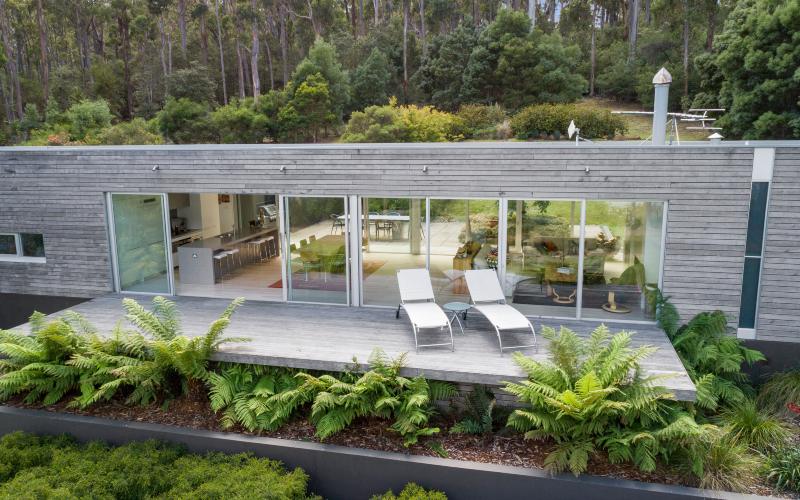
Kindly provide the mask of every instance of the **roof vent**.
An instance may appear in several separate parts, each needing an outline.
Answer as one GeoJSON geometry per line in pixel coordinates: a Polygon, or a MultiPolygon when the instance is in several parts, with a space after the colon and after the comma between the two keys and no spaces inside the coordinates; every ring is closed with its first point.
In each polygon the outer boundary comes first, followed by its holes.
{"type": "Polygon", "coordinates": [[[654,75],[652,82],[655,85],[672,84],[672,79],[671,74],[663,67],[654,75]]]}
{"type": "Polygon", "coordinates": [[[708,137],[708,138],[710,142],[715,144],[720,143],[723,138],[723,136],[716,132],[712,134],[708,137]]]}
{"type": "Polygon", "coordinates": [[[672,78],[666,68],[662,67],[653,78],[654,92],[655,90],[652,129],[652,145],[665,145],[666,127],[668,119],[668,110],[669,88],[672,78]]]}

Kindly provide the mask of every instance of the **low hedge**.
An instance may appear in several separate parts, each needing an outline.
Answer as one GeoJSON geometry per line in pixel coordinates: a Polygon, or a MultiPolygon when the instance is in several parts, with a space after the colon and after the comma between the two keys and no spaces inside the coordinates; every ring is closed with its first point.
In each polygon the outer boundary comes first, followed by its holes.
{"type": "Polygon", "coordinates": [[[317,498],[307,494],[308,477],[300,468],[287,472],[279,462],[257,458],[248,454],[229,455],[214,453],[203,455],[189,454],[179,447],[153,441],[133,443],[118,447],[112,447],[96,442],[81,446],[68,437],[42,437],[21,433],[13,433],[0,438],[0,498],[121,498],[128,499],[151,498],[189,499],[200,498],[270,498],[293,499],[317,498]]]}
{"type": "Polygon", "coordinates": [[[607,110],[599,110],[571,104],[541,104],[525,107],[511,118],[511,130],[516,137],[522,139],[535,139],[543,136],[552,136],[556,139],[567,136],[567,131],[570,121],[574,120],[575,124],[580,130],[581,137],[588,138],[613,138],[616,134],[625,134],[626,128],[624,120],[618,116],[613,115],[607,110]]]}

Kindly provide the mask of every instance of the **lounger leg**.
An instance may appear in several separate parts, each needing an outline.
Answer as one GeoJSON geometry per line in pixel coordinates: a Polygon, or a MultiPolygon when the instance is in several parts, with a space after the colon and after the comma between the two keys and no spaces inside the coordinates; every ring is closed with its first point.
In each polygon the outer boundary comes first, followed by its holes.
{"type": "Polygon", "coordinates": [[[538,344],[537,343],[537,339],[534,328],[532,324],[529,324],[531,331],[532,334],[534,338],[534,345],[538,344]]]}
{"type": "Polygon", "coordinates": [[[399,319],[400,315],[400,310],[402,306],[402,304],[399,304],[396,313],[396,319],[399,319]]]}
{"type": "Polygon", "coordinates": [[[418,353],[418,341],[417,334],[418,330],[416,326],[417,325],[412,325],[413,333],[414,331],[415,345],[415,352],[418,353]]]}
{"type": "Polygon", "coordinates": [[[500,347],[500,351],[501,357],[503,354],[502,340],[499,328],[495,325],[495,328],[496,332],[500,347]]]}
{"type": "Polygon", "coordinates": [[[452,327],[451,323],[448,323],[448,327],[451,340],[451,352],[454,352],[454,340],[452,331],[452,327]]]}

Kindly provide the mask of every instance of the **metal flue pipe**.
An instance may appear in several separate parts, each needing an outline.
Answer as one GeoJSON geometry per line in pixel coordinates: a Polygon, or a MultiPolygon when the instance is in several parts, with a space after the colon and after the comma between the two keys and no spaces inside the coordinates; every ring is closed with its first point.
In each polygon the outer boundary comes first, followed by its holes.
{"type": "Polygon", "coordinates": [[[652,145],[664,145],[666,136],[666,128],[668,117],[669,87],[672,81],[672,76],[663,66],[655,75],[652,81],[655,90],[652,129],[652,145]]]}

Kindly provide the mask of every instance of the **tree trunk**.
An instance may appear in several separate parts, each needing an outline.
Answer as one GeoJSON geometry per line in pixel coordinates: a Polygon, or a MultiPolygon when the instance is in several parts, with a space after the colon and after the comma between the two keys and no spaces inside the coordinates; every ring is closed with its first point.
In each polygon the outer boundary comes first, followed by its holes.
{"type": "Polygon", "coordinates": [[[683,28],[683,65],[684,75],[683,96],[688,98],[689,72],[689,11],[688,0],[683,0],[684,13],[683,28]]]}
{"type": "Polygon", "coordinates": [[[271,49],[269,43],[269,26],[264,26],[266,27],[264,39],[265,53],[267,60],[269,78],[270,86],[270,90],[274,90],[274,77],[273,64],[271,56],[271,49]]]}
{"type": "Polygon", "coordinates": [[[41,72],[43,91],[44,103],[46,108],[49,95],[49,66],[47,40],[47,31],[45,23],[45,19],[43,9],[42,0],[37,0],[36,9],[37,7],[37,20],[39,31],[39,38],[40,58],[41,72]]]}
{"type": "Polygon", "coordinates": [[[235,19],[236,37],[236,49],[238,82],[239,98],[242,99],[246,96],[245,77],[245,73],[243,57],[243,49],[240,36],[243,30],[241,25],[241,21],[238,17],[235,8],[235,1],[228,1],[227,3],[228,9],[228,13],[235,19]]]}
{"type": "Polygon", "coordinates": [[[366,33],[366,29],[364,11],[364,0],[359,0],[359,8],[358,12],[359,22],[359,35],[363,37],[366,33]]]}
{"type": "Polygon", "coordinates": [[[596,26],[597,4],[593,2],[591,12],[592,12],[591,19],[591,38],[590,61],[590,93],[589,95],[593,97],[595,94],[596,62],[596,26]]]}
{"type": "Polygon", "coordinates": [[[373,0],[374,20],[374,26],[378,26],[380,22],[379,7],[379,0],[373,0]]]}
{"type": "Polygon", "coordinates": [[[259,41],[258,28],[257,5],[257,0],[251,0],[251,6],[253,11],[252,30],[251,66],[251,74],[254,100],[257,102],[260,95],[260,82],[258,68],[259,41]]]}
{"type": "Polygon", "coordinates": [[[354,37],[357,37],[359,32],[358,27],[357,13],[356,0],[351,0],[350,5],[350,15],[352,32],[354,37]]]}
{"type": "Polygon", "coordinates": [[[85,23],[82,10],[81,9],[81,2],[75,2],[75,29],[77,45],[79,50],[79,55],[81,63],[81,67],[85,78],[91,66],[91,57],[89,53],[88,27],[88,23],[85,23]]]}
{"type": "Polygon", "coordinates": [[[651,24],[651,0],[645,0],[645,21],[648,26],[651,24]]]}
{"type": "Polygon", "coordinates": [[[427,36],[425,16],[425,0],[419,0],[420,29],[420,35],[422,39],[422,51],[423,57],[427,56],[427,36]]]}
{"type": "Polygon", "coordinates": [[[402,47],[403,55],[403,80],[402,84],[404,97],[404,103],[408,103],[408,32],[410,0],[403,0],[403,49],[402,47]]]}
{"type": "Polygon", "coordinates": [[[706,2],[711,4],[708,10],[708,22],[707,29],[706,46],[706,50],[710,52],[713,48],[713,44],[715,33],[716,24],[717,4],[716,0],[712,0],[711,2],[706,2]]]}
{"type": "Polygon", "coordinates": [[[223,92],[223,102],[226,106],[228,102],[226,79],[226,75],[224,57],[223,42],[220,17],[219,14],[219,0],[212,0],[214,4],[218,45],[220,64],[221,79],[223,92]]]}
{"type": "Polygon", "coordinates": [[[535,28],[536,20],[536,14],[537,0],[528,0],[528,8],[527,10],[528,16],[531,22],[531,32],[535,28]]]}
{"type": "Polygon", "coordinates": [[[0,32],[5,50],[6,60],[6,66],[10,80],[9,84],[11,97],[17,112],[17,116],[20,121],[24,115],[23,110],[21,88],[17,65],[17,60],[12,47],[7,12],[5,5],[5,0],[0,0],[0,32]]]}
{"type": "Polygon", "coordinates": [[[178,23],[181,39],[181,49],[184,60],[186,62],[187,50],[187,39],[186,16],[186,0],[177,0],[178,19],[178,23]]]}
{"type": "Polygon", "coordinates": [[[207,19],[207,0],[201,0],[204,9],[199,16],[198,19],[199,39],[201,51],[201,60],[204,66],[208,69],[209,63],[209,51],[208,42],[207,19]]]}
{"type": "Polygon", "coordinates": [[[280,3],[279,9],[280,27],[280,40],[283,76],[283,85],[286,86],[289,80],[288,53],[287,19],[288,14],[285,0],[280,3]]]}
{"type": "Polygon", "coordinates": [[[129,21],[127,7],[123,3],[123,7],[119,10],[117,18],[120,48],[123,61],[123,75],[126,91],[126,108],[123,114],[123,118],[128,119],[133,118],[133,85],[131,80],[130,65],[130,40],[129,21]]]}
{"type": "Polygon", "coordinates": [[[638,31],[638,24],[639,0],[630,0],[629,24],[628,43],[629,41],[628,62],[632,62],[634,60],[636,53],[636,47],[638,31]]]}
{"type": "Polygon", "coordinates": [[[163,17],[159,17],[158,24],[159,33],[160,39],[160,57],[164,79],[164,83],[167,94],[169,90],[168,88],[167,77],[169,73],[168,67],[167,56],[167,45],[166,34],[164,28],[164,22],[163,17]]]}

